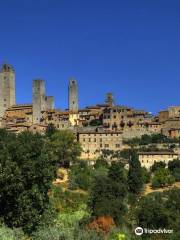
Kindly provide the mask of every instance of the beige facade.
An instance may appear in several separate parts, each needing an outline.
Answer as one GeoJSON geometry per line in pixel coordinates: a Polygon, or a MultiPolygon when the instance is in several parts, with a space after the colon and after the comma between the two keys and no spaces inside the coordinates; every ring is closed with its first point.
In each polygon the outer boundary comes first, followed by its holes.
{"type": "Polygon", "coordinates": [[[100,155],[103,149],[115,151],[118,151],[122,149],[122,133],[120,132],[80,132],[82,133],[78,133],[78,140],[80,143],[82,147],[83,151],[81,157],[82,159],[93,160],[97,159],[100,155]]]}
{"type": "Polygon", "coordinates": [[[173,106],[168,108],[169,114],[169,118],[178,118],[176,117],[180,118],[180,106],[173,106]]]}
{"type": "Polygon", "coordinates": [[[167,110],[163,110],[165,111],[160,111],[158,116],[159,120],[160,123],[164,123],[165,121],[169,119],[169,111],[167,110]]]}
{"type": "Polygon", "coordinates": [[[168,162],[178,158],[178,154],[173,152],[168,152],[164,151],[166,152],[142,152],[138,154],[139,156],[139,160],[140,162],[142,167],[144,167],[148,169],[150,169],[150,168],[155,162],[159,162],[161,161],[165,163],[166,163],[167,166],[168,162]]]}
{"type": "Polygon", "coordinates": [[[103,114],[103,124],[104,128],[114,130],[119,130],[136,129],[140,127],[140,124],[144,125],[146,123],[144,122],[149,122],[149,119],[147,118],[148,114],[144,111],[138,110],[136,110],[132,108],[124,106],[113,106],[115,107],[111,107],[104,109],[103,114]]]}

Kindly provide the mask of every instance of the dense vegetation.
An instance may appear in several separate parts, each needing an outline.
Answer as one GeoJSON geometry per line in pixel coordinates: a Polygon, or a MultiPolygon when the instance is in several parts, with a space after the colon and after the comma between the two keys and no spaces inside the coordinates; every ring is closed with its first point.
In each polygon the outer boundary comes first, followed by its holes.
{"type": "Polygon", "coordinates": [[[88,165],[86,161],[79,160],[81,149],[79,143],[75,141],[74,135],[68,131],[58,131],[50,125],[45,135],[33,134],[28,132],[24,132],[18,135],[0,129],[0,239],[5,240],[91,240],[99,240],[162,239],[180,239],[180,233],[179,229],[180,219],[180,190],[175,188],[162,192],[154,192],[147,195],[144,194],[145,184],[149,184],[154,188],[169,186],[180,179],[180,160],[175,160],[171,162],[166,166],[162,163],[155,163],[149,171],[141,167],[135,149],[126,150],[119,152],[103,151],[103,153],[94,166],[88,165]],[[134,229],[138,226],[152,229],[165,228],[174,230],[174,234],[159,235],[149,236],[148,234],[138,237],[134,234],[134,229]],[[68,173],[69,180],[61,184],[52,184],[53,180],[57,177],[57,171],[58,167],[65,168],[68,173]],[[111,159],[111,164],[108,164],[107,159],[111,159]],[[125,167],[128,162],[129,168],[125,167]]]}
{"type": "Polygon", "coordinates": [[[139,138],[137,137],[127,140],[126,140],[123,142],[132,146],[138,146],[154,144],[180,144],[180,138],[175,138],[173,139],[166,136],[162,134],[156,134],[148,135],[146,134],[139,138]]]}

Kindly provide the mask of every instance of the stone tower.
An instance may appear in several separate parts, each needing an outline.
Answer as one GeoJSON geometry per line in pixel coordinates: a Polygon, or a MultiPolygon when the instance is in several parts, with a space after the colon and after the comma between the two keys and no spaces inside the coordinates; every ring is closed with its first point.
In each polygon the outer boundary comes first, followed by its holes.
{"type": "Polygon", "coordinates": [[[69,107],[70,112],[71,111],[76,111],[77,113],[78,109],[78,90],[77,81],[73,79],[72,78],[69,82],[68,90],[69,104],[68,103],[69,107]]]}
{"type": "Polygon", "coordinates": [[[0,69],[0,117],[3,117],[5,110],[11,106],[16,104],[15,95],[15,72],[12,66],[8,64],[3,64],[0,69]]]}
{"type": "Polygon", "coordinates": [[[108,106],[113,106],[114,104],[114,98],[112,93],[110,92],[106,94],[106,99],[105,100],[106,104],[110,105],[108,106]]]}
{"type": "Polygon", "coordinates": [[[44,80],[39,80],[39,79],[37,80],[33,80],[33,123],[40,123],[40,122],[42,115],[42,111],[44,111],[46,107],[45,94],[45,84],[44,80]]]}
{"type": "Polygon", "coordinates": [[[46,103],[46,110],[50,110],[54,109],[54,97],[52,96],[47,96],[45,97],[46,103]]]}

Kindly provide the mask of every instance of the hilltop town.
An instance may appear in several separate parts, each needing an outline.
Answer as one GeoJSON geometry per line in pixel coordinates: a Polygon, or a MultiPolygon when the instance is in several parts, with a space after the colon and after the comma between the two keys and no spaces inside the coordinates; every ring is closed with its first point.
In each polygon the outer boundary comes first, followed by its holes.
{"type": "Polygon", "coordinates": [[[180,106],[172,106],[167,109],[160,111],[158,115],[154,116],[146,111],[132,108],[127,106],[115,105],[112,93],[107,93],[105,99],[104,103],[93,106],[88,106],[82,109],[79,108],[78,103],[78,84],[76,80],[72,78],[69,82],[68,91],[68,109],[64,110],[55,109],[54,98],[53,96],[46,96],[45,81],[40,79],[33,80],[32,95],[32,103],[26,104],[16,104],[15,75],[15,69],[10,64],[2,64],[0,71],[0,124],[1,128],[6,128],[9,132],[19,133],[26,130],[43,134],[50,124],[60,130],[68,129],[73,131],[81,145],[83,149],[81,158],[93,160],[97,158],[101,152],[102,149],[106,149],[115,151],[119,151],[124,148],[123,141],[145,135],[162,134],[170,138],[180,138],[180,106]]]}

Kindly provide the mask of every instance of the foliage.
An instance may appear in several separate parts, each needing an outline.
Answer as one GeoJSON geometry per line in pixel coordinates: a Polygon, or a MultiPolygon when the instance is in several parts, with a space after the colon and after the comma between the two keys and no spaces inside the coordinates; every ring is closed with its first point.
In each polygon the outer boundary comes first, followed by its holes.
{"type": "MultiPolygon", "coordinates": [[[[114,180],[114,176],[116,175],[117,171],[113,166],[111,170],[110,174],[108,173],[109,176],[96,176],[94,180],[90,194],[90,197],[89,206],[92,212],[93,217],[94,216],[109,216],[113,218],[117,224],[121,224],[119,223],[122,222],[123,216],[125,214],[126,210],[125,198],[127,193],[126,191],[127,187],[127,184],[125,184],[125,179],[119,180],[114,180]]],[[[125,176],[124,173],[122,177],[125,176]]],[[[122,172],[122,170],[119,171],[122,172]]]]}
{"type": "Polygon", "coordinates": [[[102,121],[98,119],[94,119],[90,121],[89,124],[91,126],[98,126],[102,125],[102,121]]]}
{"type": "Polygon", "coordinates": [[[170,239],[178,239],[178,237],[180,233],[179,229],[180,219],[180,189],[178,189],[174,188],[174,189],[160,193],[156,192],[157,193],[152,193],[142,198],[138,203],[138,205],[136,209],[137,225],[142,227],[144,228],[155,229],[164,228],[169,229],[173,229],[173,234],[170,239]]]}
{"type": "Polygon", "coordinates": [[[180,168],[180,159],[174,159],[176,160],[169,161],[168,164],[168,168],[171,172],[172,171],[176,168],[180,168]]]}
{"type": "Polygon", "coordinates": [[[98,158],[94,165],[94,168],[97,169],[103,167],[108,168],[108,164],[106,160],[104,159],[99,158],[99,160],[98,158]]]}
{"type": "Polygon", "coordinates": [[[170,171],[168,169],[160,168],[159,170],[155,171],[154,176],[152,178],[152,187],[155,188],[162,187],[170,185],[172,185],[175,181],[174,177],[172,176],[170,171]]]}
{"type": "Polygon", "coordinates": [[[3,219],[6,225],[10,227],[22,227],[25,232],[30,232],[37,226],[43,212],[47,207],[49,200],[47,194],[48,190],[50,189],[51,183],[55,176],[57,164],[56,159],[44,138],[38,134],[33,134],[29,132],[24,132],[18,135],[8,133],[4,130],[0,130],[0,184],[1,188],[0,203],[0,215],[3,219]]]}
{"type": "Polygon", "coordinates": [[[53,126],[55,125],[51,123],[47,126],[45,134],[48,138],[52,138],[51,137],[57,130],[55,126],[53,126]]]}
{"type": "Polygon", "coordinates": [[[125,184],[123,185],[127,186],[127,173],[125,169],[124,170],[124,165],[120,162],[112,162],[111,166],[110,167],[108,172],[108,176],[112,181],[117,182],[120,184],[125,184]]]}
{"type": "Polygon", "coordinates": [[[62,160],[68,159],[70,161],[75,160],[80,153],[80,146],[74,142],[74,136],[69,132],[55,132],[48,141],[45,137],[38,134],[33,134],[29,132],[24,132],[18,135],[9,133],[4,130],[0,130],[0,180],[1,187],[0,204],[0,215],[5,223],[10,227],[22,227],[25,232],[29,233],[33,231],[41,220],[44,211],[48,206],[49,202],[49,198],[47,194],[52,182],[56,175],[57,163],[62,160]]]}
{"type": "Polygon", "coordinates": [[[54,133],[51,137],[50,146],[54,154],[57,156],[59,164],[62,167],[68,167],[70,164],[71,163],[75,162],[80,155],[81,153],[81,148],[79,142],[75,141],[74,133],[68,130],[62,130],[54,133]]]}
{"type": "Polygon", "coordinates": [[[172,173],[172,174],[175,179],[175,181],[180,181],[180,168],[174,168],[173,172],[172,173]]]}
{"type": "Polygon", "coordinates": [[[141,168],[142,174],[142,179],[144,184],[146,184],[150,182],[151,175],[149,171],[144,167],[141,168]]]}
{"type": "Polygon", "coordinates": [[[128,229],[124,227],[120,227],[122,228],[116,228],[112,230],[108,236],[108,240],[132,240],[136,238],[133,238],[132,233],[133,232],[128,229]]]}
{"type": "Polygon", "coordinates": [[[70,169],[69,176],[69,188],[72,189],[76,189],[80,188],[84,190],[88,190],[92,184],[93,172],[94,171],[92,166],[88,166],[87,162],[83,161],[80,161],[75,164],[72,165],[70,169]]]}
{"type": "Polygon", "coordinates": [[[73,212],[78,210],[80,206],[81,206],[87,203],[87,199],[88,197],[86,193],[76,192],[70,191],[66,189],[63,190],[60,186],[53,186],[50,195],[50,200],[53,207],[54,209],[55,207],[56,211],[63,213],[73,212]]]}
{"type": "Polygon", "coordinates": [[[128,179],[128,183],[130,192],[137,194],[142,190],[143,186],[143,174],[140,163],[137,156],[136,152],[133,152],[129,161],[129,166],[128,179]]]}
{"type": "Polygon", "coordinates": [[[164,162],[160,161],[161,162],[155,162],[151,167],[151,172],[154,172],[160,169],[162,169],[166,167],[166,164],[164,162]]]}
{"type": "Polygon", "coordinates": [[[168,169],[170,170],[176,181],[180,181],[180,160],[178,159],[177,159],[170,161],[168,164],[168,169]]]}
{"type": "Polygon", "coordinates": [[[27,239],[24,234],[22,230],[20,229],[11,229],[5,226],[0,226],[0,239],[3,240],[25,240],[27,239]]]}
{"type": "MultiPolygon", "coordinates": [[[[86,209],[86,205],[84,204],[80,204],[76,210],[72,210],[72,212],[69,208],[68,211],[60,212],[57,216],[53,221],[49,221],[49,225],[47,222],[44,226],[44,224],[40,224],[40,225],[36,232],[33,233],[32,238],[34,240],[49,240],[49,239],[53,240],[57,240],[61,239],[63,240],[82,239],[74,237],[77,235],[80,235],[80,230],[81,228],[79,224],[80,220],[84,218],[85,217],[89,217],[89,214],[86,209]]],[[[85,234],[84,231],[83,229],[83,234],[85,234]]]]}
{"type": "Polygon", "coordinates": [[[90,222],[87,226],[88,229],[94,230],[99,233],[104,233],[102,234],[107,235],[110,231],[111,230],[116,226],[113,219],[111,218],[113,217],[107,216],[100,216],[102,217],[98,217],[94,219],[92,219],[94,220],[90,222]]]}
{"type": "Polygon", "coordinates": [[[128,144],[132,146],[145,145],[151,144],[164,143],[180,143],[180,138],[175,139],[175,138],[173,139],[169,138],[166,136],[162,134],[154,134],[150,135],[144,134],[146,135],[142,135],[141,138],[136,138],[138,137],[124,141],[124,143],[128,144]]]}
{"type": "Polygon", "coordinates": [[[138,222],[139,226],[148,228],[153,229],[164,228],[168,226],[168,214],[165,208],[165,205],[161,203],[161,201],[162,199],[160,194],[158,193],[142,198],[140,202],[137,210],[137,214],[138,222]]]}

